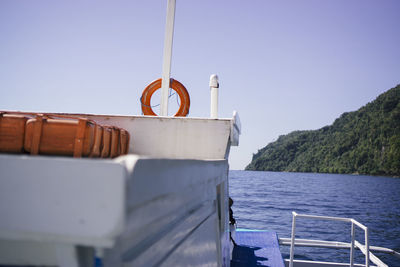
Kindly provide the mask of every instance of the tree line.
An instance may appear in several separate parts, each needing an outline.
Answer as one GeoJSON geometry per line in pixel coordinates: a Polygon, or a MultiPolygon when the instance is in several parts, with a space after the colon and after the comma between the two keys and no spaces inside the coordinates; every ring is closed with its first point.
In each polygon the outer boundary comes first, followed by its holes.
{"type": "Polygon", "coordinates": [[[276,171],[303,172],[336,173],[400,176],[400,84],[382,94],[373,101],[367,104],[356,111],[344,113],[330,125],[317,130],[303,131],[296,131],[280,136],[278,140],[269,144],[254,154],[251,162],[245,170],[276,171]]]}

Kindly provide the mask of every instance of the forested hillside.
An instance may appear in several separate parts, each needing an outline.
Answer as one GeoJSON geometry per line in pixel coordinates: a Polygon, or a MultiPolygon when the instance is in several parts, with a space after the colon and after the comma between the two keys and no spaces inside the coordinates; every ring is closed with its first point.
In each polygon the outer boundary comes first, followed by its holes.
{"type": "Polygon", "coordinates": [[[317,130],[307,131],[296,131],[279,137],[277,141],[271,143],[254,154],[252,161],[245,170],[278,171],[304,172],[345,173],[354,173],[376,175],[400,176],[400,84],[377,97],[374,101],[367,104],[356,111],[344,113],[330,125],[317,130]]]}

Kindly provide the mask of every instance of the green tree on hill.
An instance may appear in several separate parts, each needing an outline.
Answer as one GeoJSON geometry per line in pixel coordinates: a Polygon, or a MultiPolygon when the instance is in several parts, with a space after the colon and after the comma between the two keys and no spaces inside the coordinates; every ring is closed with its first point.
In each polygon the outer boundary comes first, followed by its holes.
{"type": "Polygon", "coordinates": [[[279,137],[277,141],[271,143],[254,154],[251,162],[245,170],[280,171],[304,172],[343,173],[354,173],[376,175],[400,176],[400,84],[379,96],[373,101],[353,112],[344,112],[332,125],[311,131],[296,131],[279,137]]]}

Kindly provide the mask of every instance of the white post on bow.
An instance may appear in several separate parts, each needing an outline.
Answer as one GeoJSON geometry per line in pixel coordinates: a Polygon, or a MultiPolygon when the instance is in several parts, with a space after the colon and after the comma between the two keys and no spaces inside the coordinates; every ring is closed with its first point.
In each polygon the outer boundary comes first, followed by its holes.
{"type": "Polygon", "coordinates": [[[161,95],[161,99],[160,116],[168,116],[168,93],[170,86],[171,63],[172,53],[173,38],[174,26],[175,12],[176,0],[168,0],[167,6],[166,27],[165,31],[164,48],[163,59],[162,80],[161,95]]]}

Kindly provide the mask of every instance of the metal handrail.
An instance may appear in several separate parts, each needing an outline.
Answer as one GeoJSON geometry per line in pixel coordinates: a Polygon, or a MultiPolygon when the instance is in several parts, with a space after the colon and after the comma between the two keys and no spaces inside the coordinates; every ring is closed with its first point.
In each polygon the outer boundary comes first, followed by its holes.
{"type": "MultiPolygon", "coordinates": [[[[351,243],[342,242],[336,241],[330,241],[318,240],[304,239],[296,238],[295,241],[295,246],[312,247],[337,248],[335,249],[348,249],[351,247],[351,243]]],[[[397,252],[391,249],[382,247],[374,246],[369,246],[370,251],[374,251],[391,254],[392,255],[398,258],[400,258],[400,253],[397,252]]],[[[289,246],[291,243],[291,238],[278,238],[278,240],[280,245],[289,246]]],[[[359,249],[358,248],[357,245],[355,248],[359,249]]]]}
{"type": "MultiPolygon", "coordinates": [[[[351,222],[351,232],[350,255],[350,266],[353,267],[354,265],[354,251],[357,247],[365,256],[365,266],[369,267],[370,260],[378,266],[387,267],[387,265],[385,264],[374,255],[370,252],[369,239],[369,232],[367,227],[355,220],[350,218],[324,216],[300,214],[292,212],[293,217],[292,226],[292,232],[290,246],[290,258],[289,267],[293,267],[294,254],[295,238],[296,222],[296,218],[301,218],[314,219],[336,221],[347,222],[351,222]],[[363,245],[355,240],[355,225],[364,230],[365,234],[365,244],[363,245]]],[[[322,243],[326,241],[318,241],[322,243]]]]}

